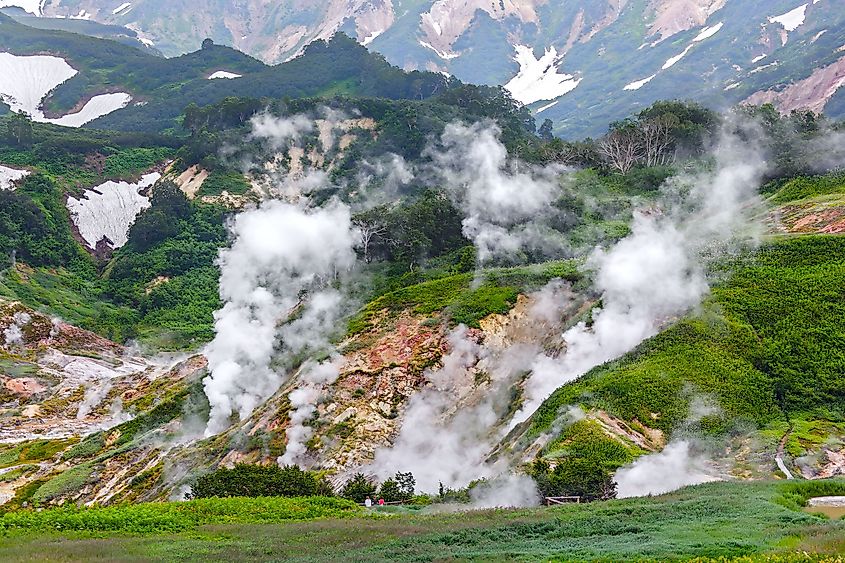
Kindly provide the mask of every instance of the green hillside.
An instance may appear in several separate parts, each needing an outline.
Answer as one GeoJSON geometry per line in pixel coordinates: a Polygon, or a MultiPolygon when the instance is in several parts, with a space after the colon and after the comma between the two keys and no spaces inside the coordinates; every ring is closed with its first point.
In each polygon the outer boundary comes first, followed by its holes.
{"type": "Polygon", "coordinates": [[[761,427],[773,421],[807,417],[845,421],[845,389],[840,378],[845,369],[845,335],[841,321],[845,316],[845,237],[832,235],[780,239],[766,244],[759,252],[731,264],[729,278],[716,286],[700,314],[685,318],[623,358],[595,369],[577,382],[561,388],[543,406],[534,418],[532,433],[541,433],[551,426],[563,406],[574,404],[606,409],[629,421],[640,420],[670,433],[686,418],[693,393],[713,394],[724,411],[724,419],[711,421],[714,429],[722,430],[744,418],[761,427]]]}

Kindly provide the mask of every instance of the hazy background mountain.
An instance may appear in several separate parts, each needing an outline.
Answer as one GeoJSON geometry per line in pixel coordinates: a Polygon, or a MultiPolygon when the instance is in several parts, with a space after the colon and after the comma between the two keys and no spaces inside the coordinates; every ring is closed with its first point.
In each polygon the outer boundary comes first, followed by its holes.
{"type": "Polygon", "coordinates": [[[466,82],[507,86],[516,99],[531,106],[540,119],[552,119],[558,132],[568,137],[603,133],[598,124],[622,118],[660,98],[691,97],[718,108],[746,100],[775,102],[784,112],[802,106],[837,117],[845,115],[845,25],[845,13],[839,0],[587,0],[577,2],[449,0],[372,0],[334,1],[200,0],[196,2],[152,0],[124,2],[114,0],[1,1],[40,16],[93,21],[129,29],[133,39],[170,57],[196,50],[204,38],[232,46],[271,64],[297,57],[308,43],[343,31],[402,68],[446,72],[466,82]]]}

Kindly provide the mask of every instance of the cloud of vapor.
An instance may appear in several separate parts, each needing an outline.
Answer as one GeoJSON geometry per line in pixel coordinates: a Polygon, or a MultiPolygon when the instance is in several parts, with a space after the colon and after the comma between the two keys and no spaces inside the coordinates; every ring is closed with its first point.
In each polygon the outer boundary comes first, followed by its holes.
{"type": "Polygon", "coordinates": [[[313,120],[302,114],[286,117],[277,117],[265,112],[251,118],[252,137],[266,141],[272,148],[277,149],[284,147],[300,139],[303,134],[308,133],[314,130],[314,124],[313,120]]]}
{"type": "Polygon", "coordinates": [[[362,161],[356,176],[357,189],[353,196],[358,207],[369,208],[395,201],[399,196],[400,189],[411,182],[415,176],[413,168],[401,155],[389,153],[379,158],[362,161]]]}
{"type": "Polygon", "coordinates": [[[480,509],[536,506],[539,502],[540,496],[534,479],[526,475],[507,474],[485,482],[475,487],[470,491],[471,505],[472,509],[480,509]]]}
{"type": "Polygon", "coordinates": [[[447,488],[461,488],[480,478],[489,478],[496,488],[511,487],[515,490],[488,491],[479,497],[479,506],[505,502],[509,499],[523,499],[516,504],[522,506],[524,500],[531,497],[523,481],[497,478],[508,471],[507,462],[488,463],[487,458],[502,436],[503,430],[496,426],[508,410],[511,387],[537,350],[534,346],[514,346],[495,354],[486,346],[479,343],[466,327],[458,326],[448,336],[449,352],[441,359],[441,367],[425,373],[430,385],[413,396],[405,408],[402,426],[392,445],[378,449],[372,464],[364,469],[380,478],[386,478],[398,471],[413,471],[420,491],[435,492],[441,483],[447,488]],[[475,379],[481,373],[490,379],[481,385],[475,379]]]}
{"type": "Polygon", "coordinates": [[[716,258],[735,242],[754,240],[757,231],[748,231],[749,217],[758,201],[757,190],[765,164],[756,148],[726,133],[715,153],[715,169],[679,179],[667,187],[662,211],[651,210],[636,213],[630,235],[609,250],[595,250],[588,265],[595,270],[595,287],[602,295],[601,308],[593,311],[591,325],[581,322],[564,333],[565,352],[558,357],[542,356],[537,358],[525,386],[525,403],[512,422],[512,426],[526,420],[556,388],[579,377],[592,368],[628,352],[645,339],[655,335],[666,322],[698,305],[709,289],[705,271],[707,262],[716,258]]]}
{"type": "Polygon", "coordinates": [[[661,452],[641,457],[629,466],[619,469],[615,476],[618,498],[627,498],[661,494],[673,491],[686,486],[720,480],[711,474],[704,457],[694,454],[690,441],[682,440],[668,444],[661,452]]]}
{"type": "Polygon", "coordinates": [[[338,355],[330,360],[318,364],[308,363],[301,369],[301,379],[297,388],[288,395],[293,411],[290,417],[290,425],[286,431],[287,443],[285,453],[276,460],[279,465],[302,464],[305,460],[307,449],[306,444],[313,435],[313,429],[305,424],[313,415],[316,411],[316,404],[325,392],[325,388],[336,381],[344,362],[344,358],[338,355]]]}
{"type": "Polygon", "coordinates": [[[433,384],[415,394],[407,404],[401,430],[391,447],[377,449],[373,463],[368,469],[381,478],[389,477],[397,471],[412,470],[417,478],[417,487],[423,491],[436,491],[440,483],[451,488],[464,486],[474,479],[489,476],[485,468],[479,466],[489,450],[490,441],[487,435],[490,427],[497,421],[497,415],[491,408],[478,408],[455,410],[457,396],[473,385],[473,375],[468,369],[475,364],[481,351],[477,342],[467,336],[468,330],[461,324],[448,337],[450,351],[442,360],[442,368],[426,372],[426,378],[433,384]]]}
{"type": "Polygon", "coordinates": [[[83,420],[99,405],[106,399],[113,386],[113,382],[110,378],[100,382],[94,383],[87,388],[82,401],[79,406],[76,416],[77,420],[83,420]]]}
{"type": "Polygon", "coordinates": [[[335,201],[318,209],[272,200],[235,217],[230,226],[234,241],[230,248],[221,251],[218,261],[221,269],[220,294],[225,306],[215,313],[216,336],[205,350],[211,373],[203,382],[210,405],[210,415],[205,435],[214,435],[227,428],[234,413],[243,419],[278,390],[286,378],[285,363],[306,349],[320,347],[334,327],[337,306],[342,302],[336,289],[330,286],[337,276],[352,268],[355,261],[354,245],[358,238],[348,207],[335,201]]]}
{"type": "Polygon", "coordinates": [[[560,196],[561,187],[557,177],[561,170],[554,167],[538,168],[509,159],[506,148],[499,139],[501,130],[493,123],[478,123],[471,125],[453,123],[446,126],[439,147],[427,151],[434,163],[435,173],[442,181],[453,201],[464,212],[463,229],[464,235],[475,243],[478,253],[479,263],[483,265],[497,259],[510,259],[521,250],[539,250],[547,253],[563,247],[562,236],[547,226],[553,210],[552,203],[560,196]]]}
{"type": "Polygon", "coordinates": [[[12,320],[12,324],[7,327],[4,331],[5,344],[9,346],[17,345],[22,347],[24,344],[24,338],[23,329],[32,321],[32,317],[28,313],[21,311],[14,313],[12,320]]]}

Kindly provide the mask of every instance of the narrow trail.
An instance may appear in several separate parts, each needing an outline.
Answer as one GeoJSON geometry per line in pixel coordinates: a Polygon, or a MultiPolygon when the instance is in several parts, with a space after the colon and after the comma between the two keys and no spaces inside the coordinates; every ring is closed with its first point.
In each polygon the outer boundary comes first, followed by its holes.
{"type": "Polygon", "coordinates": [[[790,427],[781,439],[778,446],[775,458],[776,463],[781,472],[785,475],[786,479],[789,480],[795,479],[793,475],[786,466],[783,460],[785,445],[792,431],[792,427],[790,427]]]}

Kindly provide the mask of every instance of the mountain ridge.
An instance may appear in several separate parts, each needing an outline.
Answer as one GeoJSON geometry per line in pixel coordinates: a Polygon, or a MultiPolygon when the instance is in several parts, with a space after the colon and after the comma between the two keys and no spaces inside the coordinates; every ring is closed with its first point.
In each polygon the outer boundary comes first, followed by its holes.
{"type": "MultiPolygon", "coordinates": [[[[836,50],[845,44],[842,17],[833,0],[777,0],[773,2],[758,0],[595,0],[562,5],[536,0],[496,4],[484,2],[359,0],[348,5],[326,0],[306,8],[294,4],[256,3],[228,12],[235,15],[224,19],[209,16],[211,10],[189,10],[183,4],[140,0],[115,12],[111,3],[103,0],[71,0],[46,4],[39,15],[78,16],[147,32],[167,45],[163,50],[168,56],[192,50],[206,37],[237,47],[270,63],[291,60],[314,40],[327,40],[341,30],[402,68],[446,72],[468,83],[509,86],[515,98],[530,105],[540,119],[551,118],[558,133],[570,138],[603,133],[589,124],[618,120],[659,99],[671,99],[684,84],[697,83],[695,99],[711,106],[726,107],[773,90],[777,92],[810,76],[814,71],[841,62],[845,55],[836,50]]],[[[828,106],[832,117],[840,117],[844,94],[839,77],[824,76],[806,100],[788,93],[767,96],[787,112],[794,107],[818,109],[828,106]]]]}

